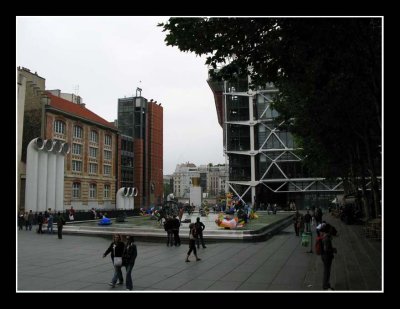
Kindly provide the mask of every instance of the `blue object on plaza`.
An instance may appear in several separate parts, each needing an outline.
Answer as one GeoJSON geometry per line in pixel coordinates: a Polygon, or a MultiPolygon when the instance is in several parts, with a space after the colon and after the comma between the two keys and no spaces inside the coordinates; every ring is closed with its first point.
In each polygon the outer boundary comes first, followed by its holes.
{"type": "Polygon", "coordinates": [[[105,217],[103,218],[99,221],[98,225],[111,225],[112,223],[110,219],[105,217]]]}

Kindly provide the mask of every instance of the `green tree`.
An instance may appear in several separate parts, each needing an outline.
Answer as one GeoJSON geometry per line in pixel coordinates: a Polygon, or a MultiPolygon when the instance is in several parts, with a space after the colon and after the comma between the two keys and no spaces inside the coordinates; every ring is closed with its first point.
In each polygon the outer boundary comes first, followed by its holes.
{"type": "Polygon", "coordinates": [[[251,79],[251,88],[255,89],[269,82],[274,83],[280,90],[274,106],[279,112],[287,127],[295,136],[307,157],[306,162],[312,171],[326,177],[340,176],[347,181],[346,187],[348,191],[355,191],[359,181],[363,190],[364,209],[366,213],[376,217],[380,212],[380,196],[377,177],[380,173],[382,136],[381,119],[381,39],[382,31],[380,18],[171,18],[166,24],[159,24],[167,33],[165,41],[167,45],[176,46],[181,50],[207,56],[206,64],[211,66],[210,75],[216,79],[232,80],[248,75],[251,79]],[[366,175],[372,180],[373,206],[370,210],[366,187],[366,175]]]}

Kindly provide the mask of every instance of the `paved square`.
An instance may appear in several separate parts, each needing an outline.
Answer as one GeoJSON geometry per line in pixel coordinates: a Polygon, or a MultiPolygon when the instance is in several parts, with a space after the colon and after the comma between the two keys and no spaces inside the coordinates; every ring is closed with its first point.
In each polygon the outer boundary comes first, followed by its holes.
{"type": "MultiPolygon", "coordinates": [[[[321,291],[323,265],[320,257],[306,252],[308,248],[301,247],[300,238],[295,236],[292,225],[265,242],[245,242],[241,243],[223,242],[206,242],[207,248],[198,250],[198,256],[203,260],[195,262],[193,256],[190,263],[184,263],[188,249],[187,243],[177,247],[167,247],[165,243],[136,242],[138,249],[138,257],[132,273],[134,291],[255,291],[260,292],[277,291],[321,291]]],[[[64,235],[60,241],[56,235],[38,234],[33,231],[18,231],[17,274],[17,291],[94,291],[125,292],[125,286],[108,287],[113,274],[113,268],[110,256],[101,257],[111,241],[111,237],[106,238],[93,236],[64,235]]],[[[382,271],[381,241],[368,240],[360,234],[361,227],[345,225],[330,216],[326,220],[336,226],[340,235],[334,238],[334,245],[339,250],[332,266],[331,283],[335,290],[348,290],[381,291],[382,271]]]]}

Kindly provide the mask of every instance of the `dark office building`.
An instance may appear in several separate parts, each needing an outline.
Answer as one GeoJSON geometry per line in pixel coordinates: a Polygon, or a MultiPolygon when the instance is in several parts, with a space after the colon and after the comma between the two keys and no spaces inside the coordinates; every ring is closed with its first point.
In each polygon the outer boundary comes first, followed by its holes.
{"type": "MultiPolygon", "coordinates": [[[[149,101],[140,95],[135,97],[118,99],[118,128],[122,134],[133,138],[133,186],[138,189],[138,194],[135,198],[135,208],[144,207],[150,207],[162,203],[163,191],[163,108],[157,102],[149,101]]],[[[127,171],[129,167],[125,165],[127,171]]]]}
{"type": "Polygon", "coordinates": [[[118,179],[118,188],[125,187],[134,187],[134,154],[133,137],[121,134],[119,136],[119,141],[118,145],[119,145],[118,153],[120,154],[119,159],[119,165],[118,163],[119,168],[118,179]]]}

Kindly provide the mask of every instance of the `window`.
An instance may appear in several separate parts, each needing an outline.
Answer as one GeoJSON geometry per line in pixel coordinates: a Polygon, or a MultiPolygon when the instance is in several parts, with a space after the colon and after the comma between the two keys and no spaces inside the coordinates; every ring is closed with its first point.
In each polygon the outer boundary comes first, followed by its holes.
{"type": "Polygon", "coordinates": [[[90,141],[94,143],[98,143],[98,134],[97,132],[92,130],[90,136],[90,141]]]}
{"type": "Polygon", "coordinates": [[[105,175],[111,175],[111,166],[109,165],[105,165],[103,166],[104,174],[105,175]]]}
{"type": "Polygon", "coordinates": [[[74,184],[73,182],[72,191],[72,198],[80,198],[81,194],[81,184],[76,182],[74,184]]]}
{"type": "Polygon", "coordinates": [[[77,155],[82,155],[82,145],[80,144],[73,143],[72,148],[72,154],[77,155]]]}
{"type": "Polygon", "coordinates": [[[97,158],[97,151],[98,149],[93,147],[89,147],[89,156],[95,158],[97,158]]]}
{"type": "Polygon", "coordinates": [[[112,142],[112,137],[109,135],[105,135],[105,143],[104,141],[105,145],[110,146],[111,146],[112,142]]]}
{"type": "Polygon", "coordinates": [[[112,158],[112,152],[108,150],[104,150],[104,159],[107,160],[111,160],[112,158]]]}
{"type": "Polygon", "coordinates": [[[95,184],[90,184],[89,187],[89,198],[96,198],[97,196],[97,185],[95,184]]]}
{"type": "Polygon", "coordinates": [[[73,160],[72,161],[72,171],[77,172],[81,172],[82,170],[82,163],[81,161],[73,160]]]}
{"type": "Polygon", "coordinates": [[[72,137],[82,139],[83,137],[83,131],[82,127],[75,125],[74,128],[74,136],[72,137]]]}
{"type": "Polygon", "coordinates": [[[104,198],[109,198],[110,194],[110,185],[104,185],[104,198]]]}
{"type": "Polygon", "coordinates": [[[97,174],[97,167],[98,165],[94,163],[90,163],[89,166],[89,174],[97,174]]]}
{"type": "Polygon", "coordinates": [[[57,120],[54,123],[54,129],[55,133],[61,134],[65,134],[65,123],[63,121],[57,120]]]}

